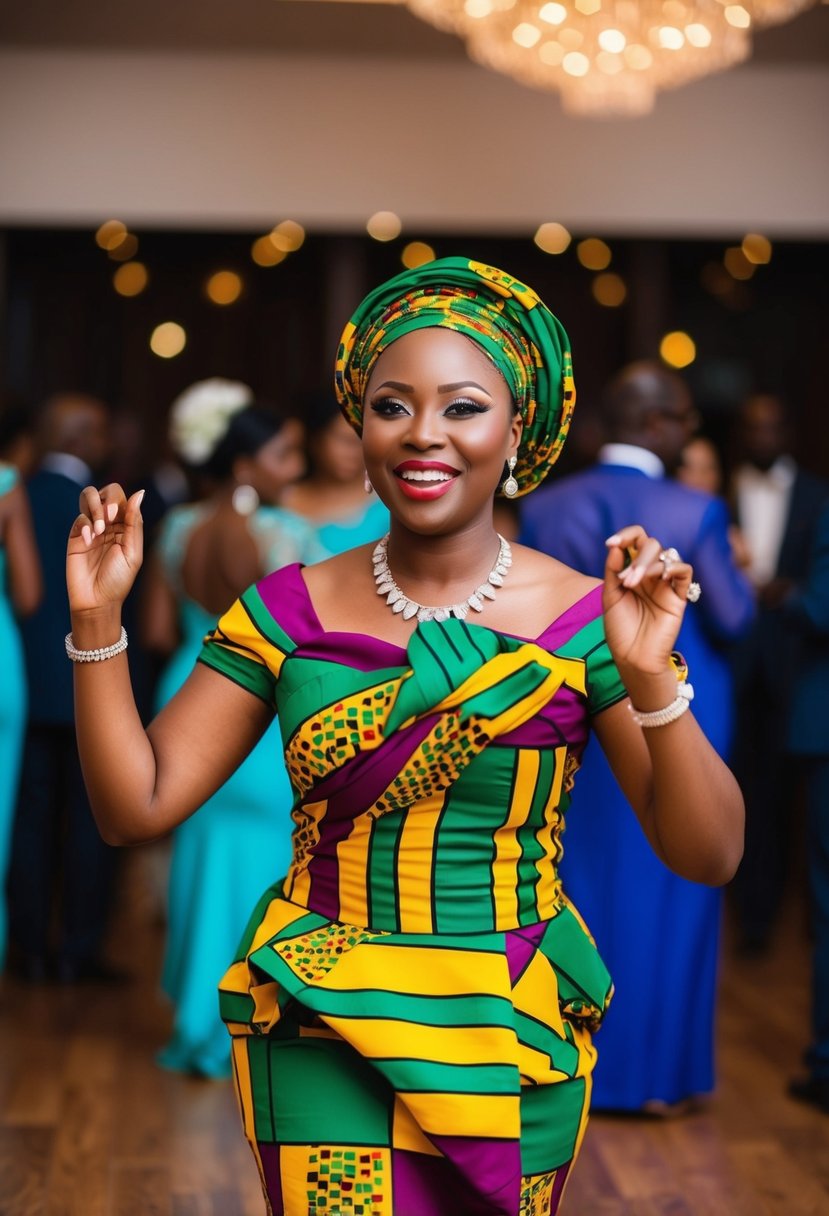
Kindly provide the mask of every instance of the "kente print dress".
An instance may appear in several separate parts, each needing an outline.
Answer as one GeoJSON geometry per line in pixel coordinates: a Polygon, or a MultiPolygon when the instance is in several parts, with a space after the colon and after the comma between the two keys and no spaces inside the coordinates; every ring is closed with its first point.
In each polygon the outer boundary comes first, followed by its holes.
{"type": "Polygon", "coordinates": [[[324,631],[308,596],[299,564],[269,575],[235,602],[206,641],[200,660],[276,708],[294,797],[293,860],[288,873],[262,895],[220,988],[221,1011],[232,1036],[234,1071],[243,1119],[273,1216],[533,1216],[555,1212],[586,1123],[594,1052],[590,1038],[610,998],[611,981],[583,923],[561,890],[557,874],[563,819],[591,717],[626,695],[604,639],[600,588],[591,591],[531,642],[460,620],[419,624],[406,649],[368,636],[324,631]]]}

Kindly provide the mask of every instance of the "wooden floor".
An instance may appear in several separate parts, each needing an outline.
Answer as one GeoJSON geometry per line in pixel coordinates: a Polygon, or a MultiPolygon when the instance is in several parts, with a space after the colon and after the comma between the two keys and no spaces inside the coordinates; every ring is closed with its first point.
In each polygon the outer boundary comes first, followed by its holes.
{"type": "MultiPolygon", "coordinates": [[[[125,986],[31,987],[5,979],[0,990],[0,1216],[262,1216],[264,1210],[254,1164],[242,1139],[230,1083],[193,1081],[160,1071],[152,1060],[168,1029],[170,1015],[155,992],[161,930],[152,924],[139,893],[122,913],[114,939],[120,960],[135,973],[135,981],[125,986]]],[[[786,1079],[798,1069],[808,1021],[808,960],[802,909],[794,905],[771,958],[755,961],[736,959],[726,940],[720,1022],[720,1083],[717,1095],[703,1111],[674,1119],[594,1117],[565,1202],[565,1216],[829,1216],[829,1118],[785,1097],[786,1079]]]]}

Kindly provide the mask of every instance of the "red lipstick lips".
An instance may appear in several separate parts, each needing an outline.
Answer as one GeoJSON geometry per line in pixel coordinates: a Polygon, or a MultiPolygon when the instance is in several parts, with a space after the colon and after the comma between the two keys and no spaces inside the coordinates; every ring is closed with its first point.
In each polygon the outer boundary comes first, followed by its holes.
{"type": "Polygon", "coordinates": [[[394,472],[403,493],[408,497],[416,500],[427,501],[440,497],[448,491],[459,474],[459,470],[442,462],[434,461],[406,460],[395,467],[394,472]]]}

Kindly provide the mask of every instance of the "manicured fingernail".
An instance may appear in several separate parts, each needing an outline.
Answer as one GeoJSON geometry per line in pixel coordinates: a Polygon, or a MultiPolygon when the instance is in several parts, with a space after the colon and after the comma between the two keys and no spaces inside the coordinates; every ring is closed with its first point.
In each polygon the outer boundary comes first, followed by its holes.
{"type": "Polygon", "coordinates": [[[136,506],[140,509],[142,503],[144,499],[146,491],[143,488],[139,493],[136,502],[136,506]]]}
{"type": "Polygon", "coordinates": [[[92,537],[92,533],[90,528],[87,524],[82,527],[82,537],[85,543],[88,547],[91,543],[92,537]]]}
{"type": "Polygon", "coordinates": [[[104,519],[99,519],[94,522],[94,531],[96,535],[99,535],[105,531],[106,525],[104,519]]]}
{"type": "Polygon", "coordinates": [[[118,509],[118,505],[115,503],[108,503],[106,509],[107,517],[109,521],[114,521],[117,515],[118,509]]]}
{"type": "Polygon", "coordinates": [[[618,545],[622,539],[618,534],[614,534],[609,537],[605,540],[605,544],[609,546],[614,545],[618,545]]]}

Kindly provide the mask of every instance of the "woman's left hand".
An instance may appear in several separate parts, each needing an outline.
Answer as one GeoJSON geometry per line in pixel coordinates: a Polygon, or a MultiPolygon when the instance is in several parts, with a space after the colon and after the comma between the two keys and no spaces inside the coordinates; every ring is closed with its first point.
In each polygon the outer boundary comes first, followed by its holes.
{"type": "Polygon", "coordinates": [[[670,656],[674,648],[687,602],[687,593],[693,577],[692,566],[681,560],[659,557],[667,552],[660,541],[648,535],[640,525],[633,525],[622,529],[607,540],[608,554],[605,570],[603,603],[606,637],[615,661],[622,674],[662,675],[670,669],[670,656]]]}

